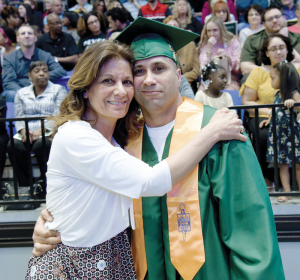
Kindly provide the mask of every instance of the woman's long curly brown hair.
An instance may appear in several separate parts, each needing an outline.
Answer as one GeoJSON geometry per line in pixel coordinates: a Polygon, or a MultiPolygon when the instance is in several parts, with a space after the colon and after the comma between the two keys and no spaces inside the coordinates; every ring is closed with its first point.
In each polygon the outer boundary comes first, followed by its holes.
{"type": "MultiPolygon", "coordinates": [[[[108,61],[115,58],[127,60],[133,69],[134,59],[132,50],[127,46],[115,41],[101,41],[103,42],[95,43],[88,47],[76,64],[73,75],[71,77],[68,83],[68,87],[70,88],[70,92],[60,106],[60,115],[50,118],[54,123],[55,133],[59,127],[71,119],[73,121],[84,120],[91,123],[97,122],[98,116],[96,112],[89,105],[88,99],[84,98],[84,94],[98,77],[101,67],[108,61]],[[94,120],[86,120],[85,115],[86,110],[94,116],[94,120]]],[[[125,117],[118,120],[113,135],[114,139],[123,147],[127,144],[128,139],[136,139],[140,133],[138,127],[140,125],[138,121],[139,110],[139,106],[135,99],[133,98],[128,111],[125,117]]]]}

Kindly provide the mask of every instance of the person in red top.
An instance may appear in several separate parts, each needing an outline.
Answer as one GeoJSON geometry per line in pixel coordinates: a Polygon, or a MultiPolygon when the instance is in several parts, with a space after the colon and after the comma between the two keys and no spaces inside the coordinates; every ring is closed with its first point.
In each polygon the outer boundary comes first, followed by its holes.
{"type": "MultiPolygon", "coordinates": [[[[202,11],[201,23],[204,25],[204,21],[206,16],[211,14],[212,12],[212,8],[215,3],[219,1],[220,0],[209,0],[204,3],[204,5],[202,11]]],[[[229,7],[230,13],[234,15],[235,19],[237,19],[236,9],[232,0],[222,0],[227,3],[228,7],[229,7]]]]}
{"type": "Polygon", "coordinates": [[[167,17],[172,14],[171,10],[169,9],[167,5],[161,3],[157,0],[148,0],[148,4],[140,8],[138,16],[140,16],[149,19],[155,20],[161,22],[167,17]]]}

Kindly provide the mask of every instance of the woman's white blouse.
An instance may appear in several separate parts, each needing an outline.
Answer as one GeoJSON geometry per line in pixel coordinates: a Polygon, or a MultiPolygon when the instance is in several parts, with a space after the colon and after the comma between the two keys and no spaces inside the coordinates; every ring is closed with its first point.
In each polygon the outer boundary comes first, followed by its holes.
{"type": "MultiPolygon", "coordinates": [[[[54,222],[46,222],[45,228],[60,231],[62,242],[66,245],[76,247],[91,247],[102,243],[112,238],[129,226],[129,217],[128,210],[132,204],[132,199],[142,196],[161,196],[170,191],[172,187],[170,170],[165,160],[161,162],[152,168],[145,163],[131,156],[119,147],[114,147],[97,131],[91,127],[89,123],[83,121],[69,122],[60,127],[53,140],[48,164],[47,181],[47,208],[54,217],[54,222]]],[[[133,216],[130,214],[131,224],[134,224],[133,216]]]]}

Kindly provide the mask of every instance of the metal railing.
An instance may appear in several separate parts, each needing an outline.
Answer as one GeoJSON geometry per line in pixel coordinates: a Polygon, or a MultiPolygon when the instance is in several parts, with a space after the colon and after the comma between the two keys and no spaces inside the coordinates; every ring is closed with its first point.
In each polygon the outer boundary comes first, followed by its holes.
{"type": "MultiPolygon", "coordinates": [[[[28,121],[39,120],[41,121],[42,141],[42,148],[43,152],[42,154],[43,160],[44,170],[46,170],[46,143],[44,121],[45,123],[45,117],[28,117],[24,118],[12,118],[0,119],[0,123],[8,122],[9,132],[11,145],[12,157],[11,165],[13,170],[13,180],[15,200],[5,201],[2,200],[3,196],[2,185],[3,180],[1,175],[0,178],[0,205],[23,204],[29,204],[27,203],[34,204],[45,203],[45,199],[34,199],[33,178],[32,167],[31,146],[29,138],[29,130],[28,121]],[[26,139],[27,161],[28,162],[29,176],[30,200],[19,200],[18,189],[17,175],[16,168],[16,160],[17,162],[16,153],[14,139],[14,129],[13,131],[15,121],[25,121],[26,139]]],[[[44,194],[46,192],[46,188],[45,184],[46,180],[45,174],[43,171],[41,174],[41,178],[44,183],[42,185],[44,194]]]]}
{"type": "MultiPolygon", "coordinates": [[[[27,204],[29,203],[34,204],[45,203],[45,199],[34,199],[33,178],[31,156],[31,150],[29,138],[29,131],[28,122],[34,120],[41,120],[42,139],[43,161],[45,171],[46,169],[46,142],[44,122],[46,118],[42,117],[30,117],[28,118],[14,118],[0,119],[0,122],[8,122],[11,145],[12,159],[11,165],[13,170],[13,182],[14,186],[15,200],[7,201],[2,200],[3,195],[2,190],[2,176],[0,176],[0,205],[23,204],[27,204]],[[28,165],[30,171],[29,174],[29,178],[30,194],[31,200],[19,200],[18,191],[18,186],[16,168],[16,154],[14,144],[14,134],[13,129],[15,121],[25,121],[26,137],[26,145],[28,165]]],[[[295,120],[294,116],[291,112],[290,117],[291,137],[292,159],[292,184],[291,186],[292,192],[279,192],[279,183],[278,164],[277,160],[274,160],[274,174],[275,192],[268,194],[271,196],[299,196],[300,192],[296,191],[296,171],[295,148],[295,141],[293,126],[295,120]]],[[[284,104],[265,104],[267,105],[233,106],[229,109],[236,109],[240,118],[242,114],[242,110],[251,109],[255,109],[255,131],[254,135],[255,141],[253,143],[257,158],[260,154],[260,148],[258,143],[259,135],[259,114],[258,110],[261,108],[271,108],[273,117],[276,113],[274,108],[279,107],[284,107],[284,104]]],[[[276,123],[276,119],[272,118],[273,129],[274,159],[277,159],[277,144],[276,123]]],[[[41,175],[43,182],[46,182],[45,174],[43,171],[41,175]]],[[[46,193],[46,187],[44,183],[43,188],[44,193],[46,193]]],[[[300,103],[296,103],[295,106],[300,106],[300,103]]],[[[294,108],[289,109],[294,111],[294,108]]]]}
{"type": "MultiPolygon", "coordinates": [[[[292,181],[291,188],[292,192],[279,192],[279,180],[278,165],[278,161],[274,160],[274,173],[275,192],[269,193],[270,196],[299,196],[300,194],[296,187],[296,168],[295,145],[295,141],[294,126],[295,118],[293,113],[294,107],[293,107],[289,109],[290,111],[290,119],[291,139],[292,161],[291,165],[292,169],[292,181]]],[[[255,109],[255,134],[254,132],[255,142],[254,149],[258,158],[260,157],[259,136],[259,108],[272,108],[272,116],[276,115],[275,109],[278,107],[285,107],[284,104],[265,104],[263,105],[247,105],[233,106],[229,109],[236,109],[240,118],[242,114],[242,110],[251,109],[255,109]]],[[[274,159],[277,159],[278,157],[277,152],[277,148],[278,142],[277,144],[276,122],[276,118],[272,117],[272,121],[274,153],[274,159]]],[[[295,103],[294,105],[295,107],[300,106],[300,103],[295,103]]]]}

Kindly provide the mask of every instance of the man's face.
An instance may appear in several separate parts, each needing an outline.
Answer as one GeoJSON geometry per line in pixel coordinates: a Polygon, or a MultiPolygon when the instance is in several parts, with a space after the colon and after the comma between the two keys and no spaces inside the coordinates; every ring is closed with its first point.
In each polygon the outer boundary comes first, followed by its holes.
{"type": "Polygon", "coordinates": [[[113,31],[117,31],[118,29],[117,23],[116,22],[118,21],[114,21],[111,16],[107,16],[109,17],[107,18],[109,23],[109,29],[110,27],[113,31]]]}
{"type": "Polygon", "coordinates": [[[294,0],[281,0],[282,5],[284,6],[288,6],[292,5],[293,7],[294,3],[294,0]]]}
{"type": "Polygon", "coordinates": [[[181,78],[181,71],[176,66],[174,61],[167,57],[161,56],[150,58],[138,61],[135,62],[134,71],[134,82],[135,98],[142,108],[144,114],[146,113],[151,116],[157,114],[166,113],[175,106],[177,107],[178,96],[180,96],[179,89],[181,78]]]}
{"type": "Polygon", "coordinates": [[[51,14],[51,18],[49,14],[47,21],[49,27],[49,31],[53,33],[58,34],[62,33],[62,22],[59,17],[60,16],[54,15],[56,14],[51,14]]]}
{"type": "Polygon", "coordinates": [[[63,10],[63,6],[61,1],[59,0],[54,0],[52,6],[52,10],[55,14],[60,15],[62,14],[63,10]]]}
{"type": "Polygon", "coordinates": [[[3,4],[1,0],[0,3],[0,13],[2,10],[6,5],[7,4],[3,4]]]}
{"type": "Polygon", "coordinates": [[[22,26],[24,27],[20,27],[18,31],[17,42],[19,42],[20,46],[22,47],[29,48],[33,46],[37,40],[37,38],[34,34],[34,32],[32,28],[28,26],[22,26]]]}
{"type": "Polygon", "coordinates": [[[276,9],[273,9],[265,13],[265,18],[264,16],[265,21],[263,24],[267,32],[272,33],[278,33],[285,25],[285,18],[282,14],[280,10],[276,9]]]}

